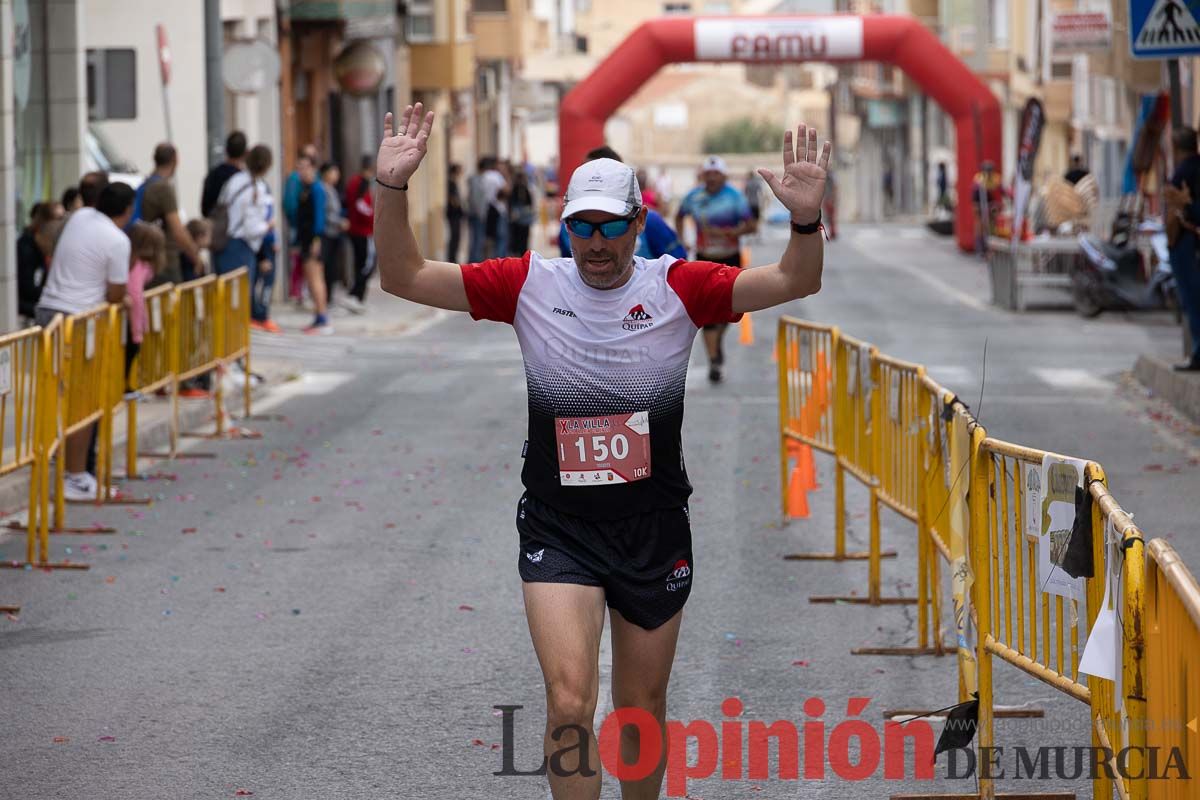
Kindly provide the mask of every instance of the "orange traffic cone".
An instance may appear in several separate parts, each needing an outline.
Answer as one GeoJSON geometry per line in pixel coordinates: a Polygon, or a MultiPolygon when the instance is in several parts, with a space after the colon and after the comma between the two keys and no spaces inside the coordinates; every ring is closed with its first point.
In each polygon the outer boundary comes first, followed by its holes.
{"type": "Polygon", "coordinates": [[[801,480],[805,489],[812,490],[820,488],[816,478],[815,464],[812,452],[811,447],[807,445],[802,445],[797,455],[796,468],[800,473],[801,480]]]}
{"type": "Polygon", "coordinates": [[[795,466],[792,471],[789,482],[788,497],[788,515],[792,518],[808,518],[810,514],[807,499],[807,494],[799,466],[795,466]]]}
{"type": "Polygon", "coordinates": [[[813,389],[817,404],[822,412],[828,407],[829,372],[824,352],[819,352],[816,357],[816,368],[814,376],[814,385],[813,389]]]}
{"type": "Polygon", "coordinates": [[[753,345],[754,341],[753,327],[751,315],[748,311],[742,317],[740,324],[740,336],[739,340],[740,344],[746,346],[753,345]]]}

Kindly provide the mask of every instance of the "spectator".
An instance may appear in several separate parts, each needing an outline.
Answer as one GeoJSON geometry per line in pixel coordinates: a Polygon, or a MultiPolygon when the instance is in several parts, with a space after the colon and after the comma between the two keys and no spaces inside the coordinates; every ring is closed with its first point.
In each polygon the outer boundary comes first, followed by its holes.
{"type": "Polygon", "coordinates": [[[461,175],[461,164],[451,163],[448,170],[446,216],[448,229],[447,260],[451,263],[459,263],[458,255],[460,250],[461,242],[462,224],[465,213],[459,182],[461,175]]]}
{"type": "Polygon", "coordinates": [[[476,173],[468,177],[467,192],[468,247],[468,259],[470,263],[477,263],[483,259],[485,246],[487,217],[489,207],[483,177],[484,173],[490,168],[492,161],[491,157],[485,156],[478,160],[476,173]]]}
{"type": "Polygon", "coordinates": [[[100,171],[93,171],[86,174],[81,178],[78,190],[81,205],[76,208],[83,207],[95,208],[98,204],[99,196],[109,183],[107,173],[100,171]]]}
{"type": "Polygon", "coordinates": [[[1167,204],[1166,217],[1171,269],[1176,279],[1178,297],[1190,330],[1192,350],[1188,361],[1174,366],[1177,371],[1193,372],[1200,371],[1200,269],[1196,260],[1200,254],[1200,159],[1196,129],[1182,127],[1173,133],[1172,138],[1176,168],[1165,193],[1167,204]]]}
{"type": "Polygon", "coordinates": [[[649,180],[647,171],[643,168],[639,168],[636,173],[636,177],[641,188],[642,186],[642,197],[644,206],[655,211],[659,211],[659,200],[657,192],[649,180]]]}
{"type": "MultiPolygon", "coordinates": [[[[120,182],[104,186],[96,202],[96,207],[77,210],[67,221],[54,252],[49,273],[35,315],[38,325],[48,325],[56,314],[77,314],[104,303],[120,303],[124,299],[130,264],[131,241],[122,231],[131,219],[134,193],[130,187],[120,182]]],[[[92,430],[86,428],[67,437],[64,457],[66,472],[63,497],[74,500],[88,500],[96,497],[98,489],[95,477],[86,470],[92,430]]]]}
{"type": "Polygon", "coordinates": [[[203,218],[196,218],[188,221],[186,227],[201,254],[201,260],[194,262],[182,253],[180,257],[181,277],[184,282],[191,281],[208,273],[211,254],[207,252],[211,245],[211,223],[203,218]]]}
{"type": "Polygon", "coordinates": [[[946,162],[938,162],[937,167],[936,183],[937,189],[937,206],[949,210],[953,207],[948,189],[948,174],[946,162]]]}
{"type": "Polygon", "coordinates": [[[988,238],[992,233],[1005,196],[1000,177],[992,161],[986,160],[981,163],[980,172],[976,174],[973,183],[972,199],[975,208],[976,228],[976,248],[978,253],[986,255],[988,238]]]}
{"type": "Polygon", "coordinates": [[[1074,185],[1089,174],[1089,170],[1085,166],[1082,155],[1077,154],[1072,154],[1070,161],[1070,168],[1064,175],[1065,180],[1074,185]]]}
{"type": "Polygon", "coordinates": [[[200,209],[202,217],[211,217],[225,183],[235,174],[245,169],[245,157],[247,149],[247,140],[244,133],[235,130],[227,137],[225,145],[226,160],[212,168],[204,179],[200,209]]]}
{"type": "Polygon", "coordinates": [[[823,209],[824,225],[830,241],[837,239],[837,213],[838,195],[834,175],[834,171],[831,164],[826,173],[825,193],[823,199],[823,209]]]}
{"type": "MultiPolygon", "coordinates": [[[[274,321],[269,318],[270,302],[277,271],[276,265],[278,249],[276,229],[272,227],[267,233],[256,255],[258,269],[252,274],[251,293],[251,327],[270,333],[278,333],[282,330],[274,321]]],[[[267,222],[273,224],[274,208],[273,199],[268,192],[267,199],[267,222]]]]}
{"type": "Polygon", "coordinates": [[[35,317],[36,307],[41,295],[53,249],[47,235],[55,219],[53,205],[49,202],[38,202],[30,209],[30,222],[17,241],[18,307],[21,316],[31,320],[35,317]]]}
{"type": "Polygon", "coordinates": [[[517,172],[513,178],[509,204],[509,225],[508,250],[502,254],[522,256],[528,249],[530,230],[534,220],[535,201],[526,173],[522,170],[517,172]]]}
{"type": "Polygon", "coordinates": [[[135,222],[129,231],[131,256],[127,286],[124,302],[128,310],[127,332],[125,349],[126,399],[138,399],[132,369],[148,326],[144,295],[144,291],[151,286],[157,276],[166,266],[166,244],[164,234],[158,226],[143,222],[135,222]]]}
{"type": "Polygon", "coordinates": [[[353,267],[354,281],[347,298],[342,304],[354,313],[362,313],[365,309],[364,303],[369,279],[374,270],[373,226],[374,222],[374,194],[372,190],[372,183],[374,176],[374,155],[363,155],[360,164],[360,171],[347,181],[344,206],[349,223],[348,234],[353,249],[353,267]]]}
{"type": "Polygon", "coordinates": [[[307,334],[331,334],[333,330],[328,318],[327,300],[324,276],[324,266],[321,259],[323,238],[326,228],[327,198],[323,185],[317,178],[316,171],[311,161],[305,159],[300,162],[299,175],[300,183],[296,207],[296,251],[302,262],[304,274],[314,309],[314,321],[303,331],[307,334]]]}
{"type": "Polygon", "coordinates": [[[257,256],[273,227],[271,195],[265,177],[272,164],[272,154],[267,146],[260,144],[250,150],[246,159],[246,169],[234,175],[226,182],[218,201],[226,206],[228,217],[228,245],[216,257],[216,273],[225,274],[244,266],[250,270],[252,326],[264,329],[279,328],[264,325],[267,319],[267,308],[254,302],[255,293],[254,288],[258,281],[256,271],[260,260],[257,256]]]}
{"type": "Polygon", "coordinates": [[[80,208],[83,204],[79,188],[75,186],[67,188],[62,194],[60,201],[65,213],[69,213],[80,208]]]}
{"type": "Polygon", "coordinates": [[[134,218],[161,225],[166,239],[167,252],[165,268],[161,271],[165,278],[174,283],[182,282],[180,256],[181,252],[194,263],[198,263],[200,258],[199,250],[181,220],[173,178],[178,168],[178,155],[175,147],[167,142],[157,146],[154,153],[155,171],[138,190],[141,200],[140,209],[135,207],[134,218]]]}
{"type": "Polygon", "coordinates": [[[502,171],[500,162],[491,156],[481,178],[482,186],[487,205],[485,215],[485,236],[484,253],[485,257],[501,257],[507,253],[508,226],[507,200],[509,191],[509,182],[502,171]]]}
{"type": "Polygon", "coordinates": [[[326,223],[322,241],[321,259],[324,267],[324,281],[327,295],[326,302],[328,306],[333,306],[335,285],[344,283],[340,257],[342,237],[348,227],[341,202],[341,195],[338,185],[340,181],[340,168],[332,162],[327,162],[320,167],[320,176],[326,199],[326,223]]]}
{"type": "Polygon", "coordinates": [[[749,205],[751,216],[756,223],[761,220],[761,208],[762,184],[756,172],[752,168],[747,175],[745,183],[745,196],[749,205]]]}
{"type": "Polygon", "coordinates": [[[314,170],[318,162],[318,152],[315,144],[309,143],[302,148],[298,154],[295,168],[286,180],[284,188],[283,205],[284,214],[288,224],[289,242],[291,246],[291,259],[289,277],[288,296],[299,304],[302,300],[304,279],[303,261],[296,246],[297,242],[297,226],[296,217],[301,186],[301,172],[306,162],[314,170]]]}

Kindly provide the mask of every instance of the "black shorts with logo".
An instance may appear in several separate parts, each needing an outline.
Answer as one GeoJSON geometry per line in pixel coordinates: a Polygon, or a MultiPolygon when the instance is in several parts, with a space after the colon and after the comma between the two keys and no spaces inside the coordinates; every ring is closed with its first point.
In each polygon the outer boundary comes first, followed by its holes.
{"type": "MultiPolygon", "coordinates": [[[[741,253],[732,254],[727,256],[710,256],[706,254],[698,252],[696,258],[697,261],[703,261],[721,264],[742,269],[744,266],[741,253]]],[[[703,330],[722,330],[728,326],[724,323],[718,324],[711,324],[703,326],[703,330]]]]}
{"type": "Polygon", "coordinates": [[[594,521],[560,512],[527,493],[519,500],[516,523],[520,538],[519,573],[524,582],[566,583],[604,588],[607,605],[631,622],[649,631],[674,617],[685,605],[692,587],[693,567],[689,511],[686,506],[649,512],[614,520],[594,521]]]}

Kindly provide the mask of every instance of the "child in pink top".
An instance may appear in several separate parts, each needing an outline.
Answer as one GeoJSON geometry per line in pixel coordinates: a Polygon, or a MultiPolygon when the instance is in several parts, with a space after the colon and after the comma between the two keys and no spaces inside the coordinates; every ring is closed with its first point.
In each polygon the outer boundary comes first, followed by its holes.
{"type": "Polygon", "coordinates": [[[138,221],[130,231],[131,247],[131,265],[128,278],[125,304],[128,310],[128,328],[126,342],[126,378],[127,398],[135,397],[132,369],[148,326],[147,312],[144,297],[145,290],[166,264],[166,247],[164,234],[158,226],[138,221]]]}

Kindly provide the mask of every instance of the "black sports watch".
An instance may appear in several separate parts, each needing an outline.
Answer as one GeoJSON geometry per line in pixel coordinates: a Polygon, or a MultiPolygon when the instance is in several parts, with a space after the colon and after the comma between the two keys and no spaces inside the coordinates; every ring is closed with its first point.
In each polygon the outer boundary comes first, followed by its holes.
{"type": "Polygon", "coordinates": [[[813,222],[806,225],[801,225],[795,222],[791,222],[791,230],[795,233],[805,235],[816,233],[820,230],[822,221],[821,215],[819,211],[818,218],[813,222]]]}

